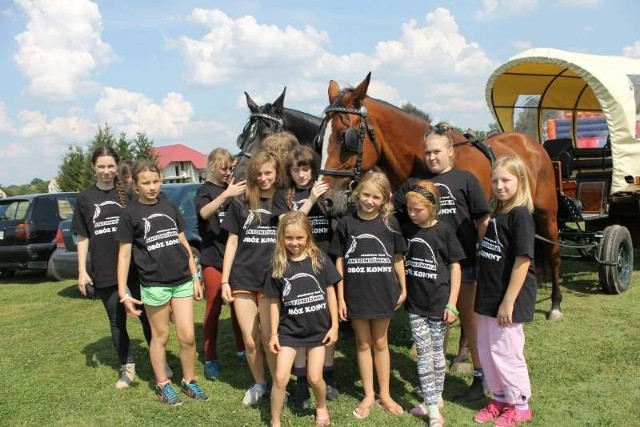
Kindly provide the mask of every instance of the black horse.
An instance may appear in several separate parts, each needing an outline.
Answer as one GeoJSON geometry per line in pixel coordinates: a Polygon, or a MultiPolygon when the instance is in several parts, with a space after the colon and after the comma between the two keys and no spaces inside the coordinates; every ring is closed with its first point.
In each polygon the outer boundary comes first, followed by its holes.
{"type": "Polygon", "coordinates": [[[247,164],[252,155],[262,147],[264,139],[271,134],[282,131],[289,131],[293,133],[301,144],[312,146],[321,126],[322,119],[316,116],[296,110],[283,107],[286,90],[286,86],[282,93],[274,102],[259,106],[253,101],[249,94],[245,92],[247,105],[251,113],[243,130],[237,139],[237,144],[241,151],[238,156],[238,162],[234,169],[234,176],[236,180],[245,179],[247,164]]]}

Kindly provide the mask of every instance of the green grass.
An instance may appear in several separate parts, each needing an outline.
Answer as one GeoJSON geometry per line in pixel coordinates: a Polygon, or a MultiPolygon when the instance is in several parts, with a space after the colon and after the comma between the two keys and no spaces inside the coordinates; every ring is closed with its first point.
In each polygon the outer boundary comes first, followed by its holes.
{"type": "MultiPolygon", "coordinates": [[[[201,383],[212,399],[208,402],[186,401],[180,408],[167,408],[157,402],[152,389],[153,376],[140,326],[137,320],[129,321],[129,327],[137,360],[139,381],[127,390],[115,390],[118,364],[110,339],[105,312],[100,302],[80,299],[73,281],[49,282],[40,275],[20,275],[0,283],[0,376],[4,384],[0,398],[0,425],[72,425],[77,426],[164,425],[255,426],[269,424],[268,400],[252,409],[240,404],[245,389],[251,382],[248,368],[236,362],[227,307],[223,310],[219,343],[223,373],[218,381],[201,383]]],[[[620,296],[605,295],[598,291],[595,264],[566,261],[563,266],[564,322],[553,323],[544,319],[549,307],[550,288],[546,285],[540,290],[535,321],[525,327],[527,340],[526,353],[529,364],[533,393],[531,403],[535,419],[529,426],[638,426],[640,390],[640,275],[636,274],[630,290],[620,296]]],[[[336,376],[341,398],[329,406],[335,426],[419,426],[425,424],[407,414],[396,419],[375,408],[366,421],[357,421],[350,414],[361,396],[352,339],[345,339],[339,345],[336,376]]],[[[407,410],[420,401],[411,391],[416,381],[415,363],[409,354],[410,334],[404,313],[400,313],[391,325],[392,394],[407,410]]],[[[446,374],[444,415],[449,426],[471,426],[473,414],[482,404],[460,405],[450,400],[470,382],[470,376],[446,374]]],[[[287,407],[283,413],[283,425],[300,426],[313,425],[312,412],[298,413],[287,407]]],[[[181,378],[176,338],[172,334],[168,356],[177,378],[181,378]]],[[[202,342],[201,334],[203,303],[196,303],[196,327],[198,343],[202,342]]],[[[452,329],[448,357],[452,358],[459,331],[457,326],[452,329]]],[[[202,377],[202,354],[199,347],[197,370],[202,377]]]]}

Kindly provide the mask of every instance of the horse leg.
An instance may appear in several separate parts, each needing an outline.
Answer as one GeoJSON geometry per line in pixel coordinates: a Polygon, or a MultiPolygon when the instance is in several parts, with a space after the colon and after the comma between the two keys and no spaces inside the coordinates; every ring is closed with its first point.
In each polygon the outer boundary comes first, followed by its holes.
{"type": "MultiPolygon", "coordinates": [[[[561,262],[560,251],[560,247],[556,244],[545,243],[545,258],[551,270],[552,279],[551,310],[548,315],[548,320],[558,321],[563,319],[563,314],[561,310],[561,302],[563,298],[560,287],[560,266],[561,262]]],[[[559,235],[557,223],[557,218],[555,214],[547,212],[542,212],[538,217],[538,226],[542,236],[554,242],[559,243],[559,235]]]]}

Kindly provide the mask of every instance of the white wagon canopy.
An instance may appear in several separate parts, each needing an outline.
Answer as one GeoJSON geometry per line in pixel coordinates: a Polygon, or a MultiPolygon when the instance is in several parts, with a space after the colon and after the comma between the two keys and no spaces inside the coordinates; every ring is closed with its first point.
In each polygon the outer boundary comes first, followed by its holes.
{"type": "Polygon", "coordinates": [[[592,55],[547,48],[539,48],[525,51],[511,58],[495,70],[488,80],[486,88],[486,100],[499,126],[505,131],[529,132],[541,142],[549,140],[570,140],[575,150],[591,154],[592,160],[596,161],[599,154],[602,158],[603,169],[611,170],[610,193],[638,188],[629,185],[630,177],[640,177],[640,60],[617,56],[592,55]]]}

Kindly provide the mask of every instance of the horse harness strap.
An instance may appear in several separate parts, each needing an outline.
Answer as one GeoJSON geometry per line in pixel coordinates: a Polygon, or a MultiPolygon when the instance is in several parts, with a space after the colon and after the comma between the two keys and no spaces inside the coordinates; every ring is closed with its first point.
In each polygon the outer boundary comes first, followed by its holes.
{"type": "Polygon", "coordinates": [[[284,122],[282,118],[275,117],[264,113],[252,113],[250,116],[249,120],[253,119],[254,118],[260,118],[268,120],[274,122],[277,126],[276,131],[284,127],[284,122]]]}
{"type": "Polygon", "coordinates": [[[475,147],[483,153],[489,160],[492,166],[494,164],[497,158],[491,146],[485,143],[486,139],[483,140],[473,137],[463,141],[457,142],[453,144],[454,147],[461,145],[469,144],[475,147]]]}

